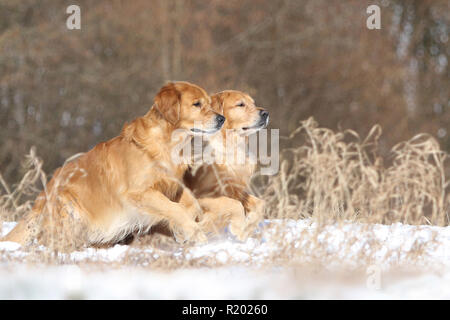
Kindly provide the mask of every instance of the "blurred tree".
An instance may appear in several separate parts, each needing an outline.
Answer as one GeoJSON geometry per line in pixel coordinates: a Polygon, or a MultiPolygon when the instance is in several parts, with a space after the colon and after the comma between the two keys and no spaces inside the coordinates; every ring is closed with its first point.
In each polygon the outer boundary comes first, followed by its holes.
{"type": "Polygon", "coordinates": [[[0,0],[0,151],[0,170],[9,181],[16,181],[20,162],[31,146],[35,145],[44,161],[46,171],[51,172],[72,154],[88,150],[97,143],[117,135],[124,122],[143,114],[150,108],[154,94],[168,80],[185,80],[197,83],[211,92],[232,88],[250,92],[259,104],[271,111],[271,127],[281,129],[281,135],[287,135],[300,121],[313,115],[322,126],[351,128],[363,135],[377,122],[385,128],[381,147],[386,153],[392,145],[424,130],[437,137],[446,151],[450,150],[449,47],[448,37],[449,13],[447,0],[382,0],[378,1],[278,0],[254,0],[248,1],[226,0],[138,0],[130,1],[118,0],[76,1],[81,8],[81,30],[66,30],[66,8],[73,1],[31,0],[0,0]],[[382,30],[367,30],[366,25],[366,7],[371,4],[381,5],[382,30]]]}

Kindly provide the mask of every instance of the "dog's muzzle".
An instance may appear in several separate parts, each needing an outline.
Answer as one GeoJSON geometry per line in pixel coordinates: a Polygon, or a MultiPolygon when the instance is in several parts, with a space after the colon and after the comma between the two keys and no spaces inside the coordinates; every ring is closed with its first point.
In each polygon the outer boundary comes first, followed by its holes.
{"type": "Polygon", "coordinates": [[[216,127],[217,129],[221,129],[226,119],[225,117],[221,115],[217,115],[216,118],[216,127]]]}
{"type": "Polygon", "coordinates": [[[260,123],[263,128],[267,126],[269,122],[269,112],[265,110],[261,110],[260,113],[260,119],[261,117],[260,123]]]}
{"type": "Polygon", "coordinates": [[[215,119],[216,125],[215,123],[215,128],[210,130],[205,130],[198,128],[193,128],[189,130],[195,134],[211,134],[215,133],[221,129],[224,123],[226,118],[225,117],[221,115],[217,115],[215,119]]]}
{"type": "Polygon", "coordinates": [[[269,112],[265,111],[266,110],[261,110],[259,113],[260,117],[258,122],[254,125],[250,127],[245,127],[241,129],[246,130],[244,131],[255,129],[257,130],[265,128],[268,124],[269,120],[269,112]]]}

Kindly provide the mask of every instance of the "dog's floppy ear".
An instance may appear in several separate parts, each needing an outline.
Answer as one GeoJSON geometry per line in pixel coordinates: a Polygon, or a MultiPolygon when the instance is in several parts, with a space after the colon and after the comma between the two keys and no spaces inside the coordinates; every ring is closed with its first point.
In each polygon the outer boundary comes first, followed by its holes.
{"type": "Polygon", "coordinates": [[[155,98],[154,103],[155,108],[159,111],[166,120],[173,125],[179,121],[180,114],[181,94],[176,88],[174,83],[168,83],[160,89],[158,93],[155,98]]]}
{"type": "Polygon", "coordinates": [[[223,98],[221,94],[219,93],[217,93],[210,96],[211,98],[211,106],[212,110],[218,113],[223,114],[223,98]]]}

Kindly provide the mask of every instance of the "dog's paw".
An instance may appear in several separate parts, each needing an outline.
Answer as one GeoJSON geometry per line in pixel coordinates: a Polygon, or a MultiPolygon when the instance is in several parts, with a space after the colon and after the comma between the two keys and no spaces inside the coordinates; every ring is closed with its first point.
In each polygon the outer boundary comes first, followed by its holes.
{"type": "Polygon", "coordinates": [[[243,242],[247,240],[248,236],[246,232],[245,231],[245,225],[241,224],[235,224],[231,223],[229,228],[232,235],[234,235],[238,240],[243,242]]]}
{"type": "Polygon", "coordinates": [[[189,214],[193,220],[198,221],[202,219],[204,215],[204,213],[201,207],[197,204],[194,204],[186,208],[189,214]]]}
{"type": "Polygon", "coordinates": [[[262,216],[263,215],[256,211],[252,211],[248,213],[246,217],[246,225],[253,228],[254,227],[255,227],[263,220],[262,216]]]}
{"type": "Polygon", "coordinates": [[[182,245],[186,243],[188,239],[182,234],[184,233],[179,232],[175,232],[174,230],[173,235],[177,243],[182,245]]]}
{"type": "Polygon", "coordinates": [[[206,235],[202,229],[201,229],[200,225],[196,223],[192,223],[184,227],[184,231],[185,239],[191,242],[196,243],[206,243],[207,239],[206,235]]]}
{"type": "Polygon", "coordinates": [[[203,244],[207,243],[208,240],[206,235],[205,234],[202,230],[198,229],[195,233],[191,240],[197,244],[203,244]]]}

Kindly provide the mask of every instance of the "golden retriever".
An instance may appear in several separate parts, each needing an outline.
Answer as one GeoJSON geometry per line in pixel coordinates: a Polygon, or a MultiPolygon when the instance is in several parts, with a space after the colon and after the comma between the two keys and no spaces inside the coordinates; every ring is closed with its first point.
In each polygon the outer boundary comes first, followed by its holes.
{"type": "MultiPolygon", "coordinates": [[[[252,228],[261,219],[264,201],[250,194],[249,187],[250,180],[257,165],[248,161],[248,153],[244,163],[236,161],[237,152],[231,157],[224,157],[222,163],[203,164],[197,168],[191,168],[185,173],[184,184],[191,189],[198,200],[204,212],[203,220],[201,221],[202,227],[206,232],[230,224],[230,231],[240,240],[245,239],[252,228]]],[[[265,110],[256,106],[252,97],[241,91],[227,90],[212,95],[212,107],[216,112],[223,113],[226,119],[221,131],[208,139],[208,143],[213,147],[215,153],[221,153],[225,155],[231,150],[238,150],[239,137],[244,138],[247,143],[248,136],[267,126],[269,119],[269,113],[265,110]]]]}
{"type": "Polygon", "coordinates": [[[27,244],[36,237],[45,238],[41,235],[50,232],[53,226],[63,224],[70,218],[83,227],[88,245],[98,245],[118,242],[132,232],[147,232],[153,224],[165,221],[177,237],[183,240],[205,241],[206,237],[196,222],[201,214],[201,209],[189,190],[182,187],[181,181],[187,168],[186,164],[174,162],[171,153],[176,144],[189,143],[193,134],[218,132],[226,119],[211,108],[211,97],[201,88],[187,82],[172,82],[162,87],[156,96],[152,107],[144,116],[124,125],[120,135],[108,141],[100,143],[77,159],[58,169],[44,191],[37,197],[32,211],[2,240],[27,244]],[[40,236],[32,233],[32,224],[41,220],[40,236]]]}

